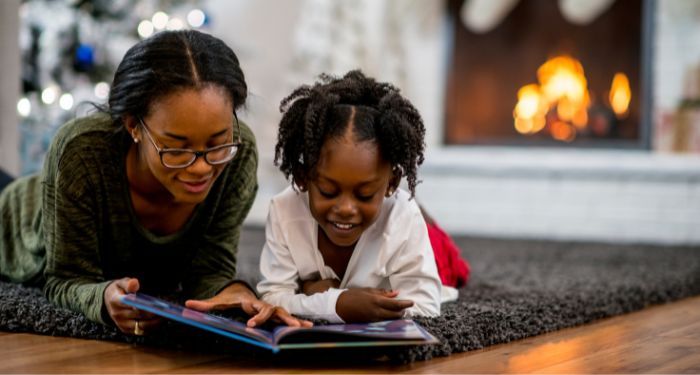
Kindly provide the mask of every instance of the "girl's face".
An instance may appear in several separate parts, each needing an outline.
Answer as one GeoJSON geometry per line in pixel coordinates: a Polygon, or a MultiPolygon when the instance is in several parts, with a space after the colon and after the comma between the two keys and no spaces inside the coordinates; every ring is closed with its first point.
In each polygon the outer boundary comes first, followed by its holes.
{"type": "Polygon", "coordinates": [[[307,184],[311,214],[318,223],[323,232],[332,243],[341,247],[353,246],[358,240],[360,236],[377,218],[384,198],[391,187],[392,174],[390,164],[381,157],[377,144],[371,141],[357,143],[353,138],[351,127],[341,139],[333,139],[326,141],[321,150],[315,177],[307,184]]]}
{"type": "Polygon", "coordinates": [[[150,173],[173,198],[174,202],[195,204],[204,201],[216,178],[220,175],[226,164],[213,166],[207,163],[202,156],[198,157],[192,165],[184,168],[168,168],[163,165],[154,144],[161,148],[179,148],[199,151],[216,146],[232,142],[234,138],[233,114],[231,101],[222,89],[214,86],[209,86],[200,90],[188,89],[167,96],[153,103],[149,115],[142,119],[147,129],[140,125],[137,118],[131,120],[139,125],[132,124],[129,130],[139,139],[138,150],[139,169],[150,173]]]}

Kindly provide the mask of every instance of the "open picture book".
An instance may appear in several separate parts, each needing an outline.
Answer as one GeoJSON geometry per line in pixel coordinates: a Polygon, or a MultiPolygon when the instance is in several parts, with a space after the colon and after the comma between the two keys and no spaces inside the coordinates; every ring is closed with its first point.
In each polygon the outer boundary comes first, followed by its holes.
{"type": "Polygon", "coordinates": [[[140,293],[126,295],[121,299],[125,304],[182,323],[277,352],[283,349],[325,348],[334,347],[385,346],[434,344],[440,341],[412,320],[393,320],[362,324],[341,324],[319,325],[310,328],[290,327],[282,325],[270,330],[248,327],[243,323],[219,316],[190,309],[164,300],[140,293]]]}

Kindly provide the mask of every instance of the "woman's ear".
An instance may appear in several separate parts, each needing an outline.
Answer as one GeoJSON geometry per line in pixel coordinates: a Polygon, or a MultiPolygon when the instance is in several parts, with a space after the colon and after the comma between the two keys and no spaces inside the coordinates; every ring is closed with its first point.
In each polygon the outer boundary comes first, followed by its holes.
{"type": "Polygon", "coordinates": [[[126,114],[123,118],[123,123],[126,130],[129,134],[135,143],[139,143],[140,139],[139,136],[138,123],[135,117],[126,114]]]}

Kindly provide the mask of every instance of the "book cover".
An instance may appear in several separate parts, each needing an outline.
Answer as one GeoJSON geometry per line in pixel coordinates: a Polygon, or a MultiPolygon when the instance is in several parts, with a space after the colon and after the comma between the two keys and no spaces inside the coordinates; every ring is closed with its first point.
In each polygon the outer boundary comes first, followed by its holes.
{"type": "Polygon", "coordinates": [[[121,300],[128,305],[176,321],[276,352],[285,349],[296,349],[342,347],[411,345],[434,344],[439,342],[436,338],[412,320],[392,320],[361,324],[341,324],[319,325],[308,328],[281,326],[276,327],[272,330],[248,327],[244,324],[227,318],[198,311],[141,293],[125,295],[121,300]]]}

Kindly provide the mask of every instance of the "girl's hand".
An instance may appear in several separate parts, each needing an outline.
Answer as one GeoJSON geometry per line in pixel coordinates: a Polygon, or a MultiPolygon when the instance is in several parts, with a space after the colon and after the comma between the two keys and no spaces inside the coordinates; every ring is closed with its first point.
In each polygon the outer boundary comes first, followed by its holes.
{"type": "Polygon", "coordinates": [[[336,309],[337,313],[344,321],[349,323],[358,322],[368,322],[392,319],[399,319],[403,317],[405,309],[413,306],[413,302],[409,300],[401,300],[394,298],[398,296],[398,291],[389,291],[381,289],[369,288],[353,288],[347,290],[340,294],[336,304],[336,309]]]}
{"type": "Polygon", "coordinates": [[[203,312],[207,312],[213,310],[224,310],[232,308],[240,308],[248,314],[252,316],[247,323],[248,327],[254,327],[262,324],[271,318],[276,321],[281,322],[292,327],[310,327],[314,324],[306,320],[298,319],[294,317],[281,307],[271,305],[258,299],[253,292],[241,283],[234,283],[223,289],[220,293],[213,297],[205,300],[189,300],[185,302],[186,307],[203,312]]]}
{"type": "Polygon", "coordinates": [[[301,286],[302,292],[306,295],[310,295],[318,293],[322,293],[332,288],[338,288],[340,283],[338,279],[324,279],[322,280],[309,280],[301,282],[301,286]]]}
{"type": "Polygon", "coordinates": [[[110,317],[115,324],[123,333],[137,335],[142,335],[155,328],[162,322],[160,318],[148,312],[139,310],[133,307],[126,305],[121,302],[121,298],[128,293],[136,293],[139,289],[139,283],[137,279],[128,277],[113,281],[106,288],[104,294],[104,305],[110,317]]]}

